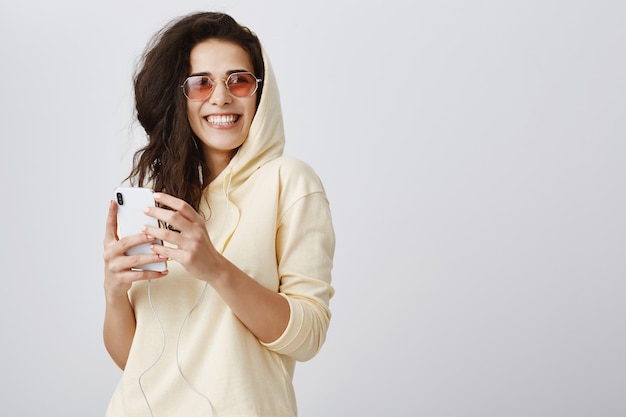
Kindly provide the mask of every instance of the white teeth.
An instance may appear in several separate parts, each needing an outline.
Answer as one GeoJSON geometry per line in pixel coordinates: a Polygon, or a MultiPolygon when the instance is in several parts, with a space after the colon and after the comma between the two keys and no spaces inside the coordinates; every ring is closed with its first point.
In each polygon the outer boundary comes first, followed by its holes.
{"type": "Polygon", "coordinates": [[[238,120],[239,116],[235,115],[211,115],[206,117],[206,119],[208,123],[215,125],[227,125],[235,123],[238,120]]]}

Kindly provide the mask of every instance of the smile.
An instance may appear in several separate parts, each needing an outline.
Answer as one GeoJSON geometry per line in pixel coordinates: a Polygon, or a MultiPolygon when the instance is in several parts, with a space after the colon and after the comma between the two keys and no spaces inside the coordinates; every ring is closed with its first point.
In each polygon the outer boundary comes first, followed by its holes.
{"type": "Polygon", "coordinates": [[[236,124],[240,117],[239,115],[230,114],[228,115],[210,115],[204,118],[209,124],[217,126],[226,126],[236,124]]]}

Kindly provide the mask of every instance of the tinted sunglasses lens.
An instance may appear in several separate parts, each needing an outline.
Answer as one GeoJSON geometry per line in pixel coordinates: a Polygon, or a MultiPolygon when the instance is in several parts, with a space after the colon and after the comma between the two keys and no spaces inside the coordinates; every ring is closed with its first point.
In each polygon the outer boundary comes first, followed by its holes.
{"type": "Polygon", "coordinates": [[[184,88],[185,95],[192,100],[202,100],[207,98],[210,94],[213,88],[213,83],[208,76],[191,76],[185,81],[184,88]]]}
{"type": "Polygon", "coordinates": [[[228,89],[234,96],[241,97],[250,96],[256,91],[257,87],[257,83],[256,79],[252,74],[248,73],[234,73],[229,76],[227,80],[228,89]]]}

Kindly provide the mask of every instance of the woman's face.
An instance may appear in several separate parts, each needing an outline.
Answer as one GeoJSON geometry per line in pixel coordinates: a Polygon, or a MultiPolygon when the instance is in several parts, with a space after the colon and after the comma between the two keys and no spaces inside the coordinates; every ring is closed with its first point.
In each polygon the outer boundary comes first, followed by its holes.
{"type": "Polygon", "coordinates": [[[233,96],[226,87],[224,81],[231,73],[245,71],[253,73],[253,66],[248,53],[237,44],[215,39],[209,39],[198,44],[190,51],[190,75],[207,75],[214,81],[214,87],[209,97],[200,101],[187,100],[187,114],[190,125],[193,131],[202,142],[207,162],[220,164],[231,159],[238,148],[246,140],[256,109],[256,91],[252,96],[240,97],[233,96]]]}

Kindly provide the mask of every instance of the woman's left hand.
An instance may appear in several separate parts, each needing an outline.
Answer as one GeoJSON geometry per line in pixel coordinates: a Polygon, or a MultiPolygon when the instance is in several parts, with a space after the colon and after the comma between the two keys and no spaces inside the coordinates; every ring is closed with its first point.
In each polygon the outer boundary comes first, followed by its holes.
{"type": "Polygon", "coordinates": [[[285,330],[290,318],[290,306],[285,297],[263,286],[222,256],[214,247],[209,237],[204,218],[185,201],[163,193],[154,193],[154,200],[169,209],[152,207],[146,209],[146,214],[170,225],[174,230],[146,226],[143,232],[151,236],[172,244],[177,247],[153,245],[153,251],[162,256],[178,262],[195,278],[208,282],[241,321],[260,341],[268,343],[277,339],[285,330]]]}
{"type": "Polygon", "coordinates": [[[146,214],[168,224],[175,230],[145,226],[143,232],[176,246],[172,247],[158,245],[153,245],[153,251],[162,256],[179,262],[190,274],[199,279],[209,282],[217,278],[224,259],[212,243],[205,224],[205,219],[185,201],[161,192],[154,192],[154,200],[161,205],[170,208],[152,207],[146,209],[146,214]]]}

